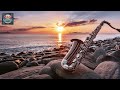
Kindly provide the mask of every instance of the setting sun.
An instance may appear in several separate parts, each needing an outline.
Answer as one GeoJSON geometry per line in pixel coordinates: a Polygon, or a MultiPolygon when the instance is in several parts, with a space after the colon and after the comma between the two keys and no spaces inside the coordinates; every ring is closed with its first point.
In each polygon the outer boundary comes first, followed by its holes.
{"type": "Polygon", "coordinates": [[[62,32],[64,29],[63,23],[64,22],[60,21],[56,23],[56,29],[58,32],[62,32]]]}
{"type": "Polygon", "coordinates": [[[61,26],[57,26],[57,28],[56,28],[58,32],[62,32],[64,29],[65,28],[61,26]]]}

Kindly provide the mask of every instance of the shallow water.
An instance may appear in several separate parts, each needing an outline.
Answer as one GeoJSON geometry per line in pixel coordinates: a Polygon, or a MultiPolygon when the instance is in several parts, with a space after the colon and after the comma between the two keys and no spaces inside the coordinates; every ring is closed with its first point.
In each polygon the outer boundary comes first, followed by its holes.
{"type": "MultiPolygon", "coordinates": [[[[46,35],[36,34],[38,35],[34,34],[35,35],[31,34],[0,34],[0,52],[3,52],[11,54],[13,53],[17,53],[23,51],[37,51],[35,52],[41,51],[45,49],[49,49],[51,48],[58,47],[63,44],[63,45],[66,44],[70,43],[70,40],[74,38],[75,39],[80,39],[84,41],[88,35],[89,34],[81,34],[67,35],[63,35],[59,33],[58,35],[46,35]]],[[[95,40],[99,40],[110,39],[115,37],[119,37],[120,35],[120,34],[99,34],[95,39],[95,40]]]]}

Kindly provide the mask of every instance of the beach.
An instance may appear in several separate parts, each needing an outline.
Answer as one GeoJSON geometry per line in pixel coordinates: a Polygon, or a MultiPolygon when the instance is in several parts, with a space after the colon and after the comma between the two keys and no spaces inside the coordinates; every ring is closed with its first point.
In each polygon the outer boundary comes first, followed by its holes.
{"type": "Polygon", "coordinates": [[[71,48],[70,44],[70,39],[75,38],[76,38],[80,39],[84,41],[87,35],[76,35],[62,36],[58,34],[59,35],[55,35],[51,36],[50,35],[46,36],[43,35],[44,39],[42,39],[40,35],[34,36],[33,34],[32,38],[29,34],[28,36],[24,35],[20,36],[21,35],[14,35],[0,36],[0,45],[1,43],[0,50],[0,79],[118,79],[120,78],[119,65],[120,52],[119,48],[120,44],[120,39],[119,34],[109,35],[102,35],[98,36],[88,49],[86,56],[81,62],[78,69],[79,70],[74,73],[67,73],[69,72],[63,70],[60,64],[60,63],[65,56],[71,48]],[[48,40],[48,36],[49,38],[51,40],[48,40]],[[47,37],[47,39],[44,38],[47,37]],[[14,42],[18,41],[17,42],[17,43],[14,42]],[[102,42],[102,47],[101,45],[102,42]],[[110,73],[113,72],[115,73],[110,73]]]}

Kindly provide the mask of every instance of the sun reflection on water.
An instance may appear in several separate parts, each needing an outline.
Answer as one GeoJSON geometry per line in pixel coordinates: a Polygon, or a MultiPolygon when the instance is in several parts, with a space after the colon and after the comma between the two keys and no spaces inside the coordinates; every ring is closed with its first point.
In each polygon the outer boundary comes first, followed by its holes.
{"type": "Polygon", "coordinates": [[[58,33],[58,46],[59,48],[62,44],[62,33],[58,33]]]}

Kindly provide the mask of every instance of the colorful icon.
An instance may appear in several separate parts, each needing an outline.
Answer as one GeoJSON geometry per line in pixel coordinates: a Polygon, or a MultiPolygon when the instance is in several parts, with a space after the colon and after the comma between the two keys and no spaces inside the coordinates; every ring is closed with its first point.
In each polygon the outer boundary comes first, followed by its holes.
{"type": "Polygon", "coordinates": [[[12,13],[3,13],[2,16],[2,24],[5,25],[13,25],[14,23],[14,14],[12,13]]]}

